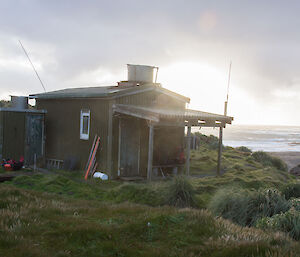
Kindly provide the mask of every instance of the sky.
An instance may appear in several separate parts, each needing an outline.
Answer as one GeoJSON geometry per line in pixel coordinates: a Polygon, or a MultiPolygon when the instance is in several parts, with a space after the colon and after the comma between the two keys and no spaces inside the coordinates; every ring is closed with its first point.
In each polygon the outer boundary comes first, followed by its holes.
{"type": "Polygon", "coordinates": [[[287,1],[229,0],[210,1],[188,0],[154,0],[150,1],[134,0],[95,1],[91,0],[53,0],[49,1],[35,0],[0,0],[0,99],[9,99],[9,95],[25,95],[44,92],[33,71],[18,41],[23,43],[48,91],[74,87],[115,85],[117,81],[127,80],[126,63],[160,66],[157,81],[167,88],[192,98],[188,108],[217,113],[223,113],[227,87],[229,64],[232,60],[231,81],[229,91],[228,115],[234,116],[234,124],[300,125],[300,68],[300,30],[300,2],[292,0],[287,1]]]}

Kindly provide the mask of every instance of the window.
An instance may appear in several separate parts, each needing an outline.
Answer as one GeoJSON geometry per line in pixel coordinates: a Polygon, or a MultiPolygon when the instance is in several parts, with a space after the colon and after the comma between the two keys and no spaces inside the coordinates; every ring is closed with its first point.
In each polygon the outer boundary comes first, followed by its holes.
{"type": "Polygon", "coordinates": [[[80,139],[87,140],[89,139],[90,120],[90,110],[81,110],[80,121],[80,139]]]}

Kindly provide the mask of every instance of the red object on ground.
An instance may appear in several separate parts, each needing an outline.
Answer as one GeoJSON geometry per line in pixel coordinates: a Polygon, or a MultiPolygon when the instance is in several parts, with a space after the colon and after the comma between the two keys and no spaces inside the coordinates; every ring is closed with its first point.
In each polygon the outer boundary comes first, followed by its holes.
{"type": "Polygon", "coordinates": [[[24,157],[22,155],[19,161],[11,160],[12,159],[3,160],[2,164],[1,164],[6,171],[11,171],[20,170],[23,166],[24,161],[24,157]]]}
{"type": "Polygon", "coordinates": [[[13,171],[13,168],[11,164],[4,164],[4,169],[7,171],[13,171]]]}

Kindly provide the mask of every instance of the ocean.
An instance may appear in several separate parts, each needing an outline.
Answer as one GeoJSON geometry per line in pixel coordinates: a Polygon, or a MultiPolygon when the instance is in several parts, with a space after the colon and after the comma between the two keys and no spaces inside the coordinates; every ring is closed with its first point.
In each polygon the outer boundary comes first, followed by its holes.
{"type": "MultiPolygon", "coordinates": [[[[228,125],[224,131],[223,136],[223,144],[227,146],[237,147],[240,146],[245,146],[249,148],[253,151],[279,152],[300,152],[300,127],[292,126],[265,126],[243,125],[228,125]]],[[[207,135],[211,134],[217,136],[219,135],[219,129],[204,128],[192,130],[195,132],[198,131],[202,133],[207,135]]]]}

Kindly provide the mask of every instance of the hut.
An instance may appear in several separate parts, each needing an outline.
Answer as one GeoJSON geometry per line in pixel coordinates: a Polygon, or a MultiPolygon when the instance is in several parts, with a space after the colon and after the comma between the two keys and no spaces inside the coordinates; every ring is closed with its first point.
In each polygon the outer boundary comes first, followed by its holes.
{"type": "MultiPolygon", "coordinates": [[[[157,173],[162,174],[169,170],[176,172],[183,166],[182,153],[184,142],[185,127],[187,127],[188,137],[191,133],[191,127],[195,126],[202,127],[224,127],[232,121],[231,117],[187,109],[186,105],[191,101],[186,97],[162,87],[154,78],[158,68],[152,66],[136,65],[128,65],[128,81],[121,81],[116,86],[96,87],[72,88],[32,95],[30,97],[36,99],[37,109],[42,109],[47,111],[45,123],[46,127],[46,159],[61,162],[72,157],[77,159],[79,168],[84,169],[95,134],[99,135],[101,140],[100,147],[96,157],[100,170],[108,174],[110,178],[123,177],[145,177],[150,178],[157,173]]],[[[186,153],[187,171],[189,171],[189,146],[186,153]]]]}

